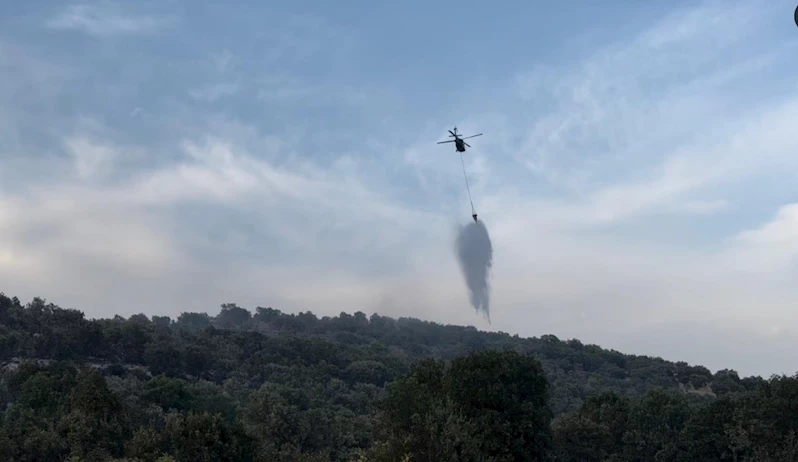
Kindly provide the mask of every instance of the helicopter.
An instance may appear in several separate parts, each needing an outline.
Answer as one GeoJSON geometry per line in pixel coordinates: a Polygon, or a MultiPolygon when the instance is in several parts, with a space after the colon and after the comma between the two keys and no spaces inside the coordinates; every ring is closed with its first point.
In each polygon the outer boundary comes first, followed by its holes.
{"type": "MultiPolygon", "coordinates": [[[[462,138],[460,134],[457,133],[457,127],[455,126],[453,131],[449,129],[450,137],[454,137],[454,140],[450,140],[438,142],[437,144],[441,144],[451,142],[455,142],[456,151],[460,153],[466,152],[465,146],[472,147],[463,140],[483,135],[481,133],[462,138]]],[[[467,189],[472,210],[472,218],[476,224],[478,221],[478,216],[474,208],[473,200],[471,198],[471,194],[465,169],[465,166],[463,162],[462,154],[460,156],[467,189]]]]}
{"type": "Polygon", "coordinates": [[[448,130],[451,135],[448,137],[454,137],[454,140],[450,140],[438,142],[437,144],[441,144],[451,142],[455,142],[456,152],[465,152],[466,150],[465,146],[472,147],[463,140],[483,135],[481,133],[463,138],[461,138],[461,135],[457,133],[457,128],[455,125],[454,131],[448,130]]]}

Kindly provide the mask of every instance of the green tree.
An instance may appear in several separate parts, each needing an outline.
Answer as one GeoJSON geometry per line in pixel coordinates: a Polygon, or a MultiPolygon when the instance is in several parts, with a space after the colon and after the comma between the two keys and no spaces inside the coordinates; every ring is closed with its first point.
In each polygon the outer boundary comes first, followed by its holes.
{"type": "Polygon", "coordinates": [[[466,418],[477,423],[477,435],[484,453],[500,460],[544,460],[548,455],[551,445],[550,424],[553,415],[548,405],[548,384],[541,363],[530,356],[511,351],[488,350],[457,358],[452,361],[447,383],[450,397],[466,418]]]}
{"type": "Polygon", "coordinates": [[[496,461],[545,460],[551,447],[550,421],[551,413],[547,403],[547,382],[540,364],[533,358],[510,351],[483,351],[453,360],[449,369],[441,362],[425,361],[416,366],[409,376],[398,380],[389,387],[389,392],[381,407],[382,413],[379,430],[379,442],[372,456],[384,460],[398,460],[405,456],[421,461],[448,460],[492,460],[496,461]]]}
{"type": "Polygon", "coordinates": [[[245,462],[254,460],[253,441],[239,427],[228,425],[220,415],[213,415],[205,412],[199,413],[190,411],[184,416],[177,416],[168,420],[165,430],[166,437],[170,447],[169,453],[179,460],[198,462],[245,462]]]}

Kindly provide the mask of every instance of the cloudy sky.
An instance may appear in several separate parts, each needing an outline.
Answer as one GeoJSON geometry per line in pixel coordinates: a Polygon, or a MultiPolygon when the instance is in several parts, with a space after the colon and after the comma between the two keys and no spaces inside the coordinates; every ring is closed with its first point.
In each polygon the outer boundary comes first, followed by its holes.
{"type": "Polygon", "coordinates": [[[178,0],[131,2],[3,2],[0,6],[0,291],[27,301],[36,295],[62,306],[80,308],[90,317],[206,311],[215,314],[225,302],[329,315],[360,310],[535,336],[552,334],[623,351],[764,375],[797,372],[798,324],[798,29],[793,22],[794,4],[783,0],[635,2],[561,2],[560,7],[534,8],[530,2],[423,1],[387,2],[226,2],[225,6],[178,0]],[[460,161],[451,145],[436,145],[454,124],[466,134],[482,132],[465,157],[475,203],[495,246],[491,326],[472,310],[453,251],[455,230],[471,218],[460,161]]]}

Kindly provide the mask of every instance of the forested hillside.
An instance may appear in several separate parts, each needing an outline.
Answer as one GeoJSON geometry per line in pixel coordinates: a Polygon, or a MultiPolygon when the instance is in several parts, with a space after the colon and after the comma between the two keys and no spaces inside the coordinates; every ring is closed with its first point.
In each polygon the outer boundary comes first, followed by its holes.
{"type": "Polygon", "coordinates": [[[792,439],[798,423],[798,385],[793,378],[739,378],[733,370],[711,374],[706,368],[617,352],[554,337],[524,338],[462,327],[358,313],[318,318],[311,313],[287,314],[267,307],[251,311],[226,303],[217,315],[184,312],[175,320],[158,316],[87,320],[79,310],[63,309],[37,298],[25,305],[0,293],[0,359],[4,364],[0,381],[0,460],[163,460],[286,460],[290,461],[399,460],[410,454],[415,460],[655,460],[740,460],[767,455],[781,461],[798,449],[798,440],[792,439]],[[530,459],[519,458],[519,454],[538,455],[530,459]]]}

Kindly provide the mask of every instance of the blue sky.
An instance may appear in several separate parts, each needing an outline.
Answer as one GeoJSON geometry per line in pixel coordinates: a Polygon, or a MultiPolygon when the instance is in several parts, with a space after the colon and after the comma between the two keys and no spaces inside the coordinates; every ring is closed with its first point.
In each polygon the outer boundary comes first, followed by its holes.
{"type": "Polygon", "coordinates": [[[794,5],[786,1],[706,2],[564,2],[540,8],[529,2],[346,2],[232,2],[215,6],[172,0],[129,2],[4,2],[0,13],[0,290],[27,299],[39,295],[60,305],[79,308],[92,317],[139,313],[176,315],[187,310],[216,312],[226,302],[329,315],[356,310],[476,326],[526,336],[552,334],[630,352],[764,375],[795,372],[798,233],[798,137],[794,136],[798,119],[798,30],[792,20],[794,5]],[[465,158],[477,210],[491,232],[494,248],[492,326],[472,311],[453,251],[454,232],[471,215],[459,160],[451,145],[436,145],[454,124],[467,133],[483,132],[465,158]]]}

